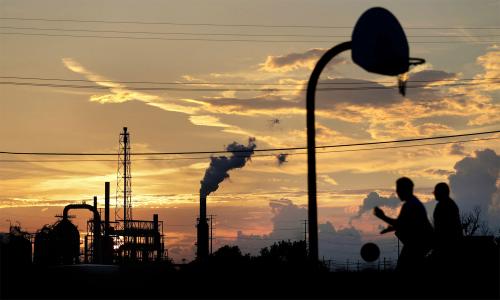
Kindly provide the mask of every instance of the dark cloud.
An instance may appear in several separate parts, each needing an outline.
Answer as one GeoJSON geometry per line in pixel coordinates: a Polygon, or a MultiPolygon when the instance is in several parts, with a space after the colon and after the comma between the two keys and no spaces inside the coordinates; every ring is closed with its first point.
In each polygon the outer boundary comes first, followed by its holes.
{"type": "Polygon", "coordinates": [[[497,203],[499,191],[497,183],[498,182],[500,167],[500,156],[490,149],[475,152],[475,156],[467,156],[454,165],[455,173],[449,176],[449,181],[452,194],[462,212],[471,211],[474,207],[479,206],[485,216],[489,214],[489,220],[498,223],[498,214],[494,214],[496,207],[493,206],[497,203]]]}
{"type": "MultiPolygon", "coordinates": [[[[266,60],[262,65],[262,69],[266,71],[273,72],[285,72],[292,71],[297,69],[302,68],[312,69],[321,56],[325,53],[327,49],[314,48],[304,52],[294,53],[290,53],[285,55],[277,56],[268,56],[266,60]]],[[[338,56],[331,61],[329,65],[344,63],[347,61],[346,58],[342,56],[338,56]]]]}
{"type": "Polygon", "coordinates": [[[400,102],[404,100],[395,89],[387,89],[381,84],[372,81],[346,78],[338,78],[336,79],[328,79],[320,81],[321,85],[318,86],[319,91],[317,91],[317,105],[318,109],[331,109],[335,104],[344,103],[360,105],[364,105],[385,106],[400,102]]]}
{"type": "Polygon", "coordinates": [[[463,144],[457,143],[451,145],[450,154],[453,155],[457,155],[464,156],[468,154],[463,150],[465,150],[465,146],[464,148],[463,144]]]}
{"type": "MultiPolygon", "coordinates": [[[[440,101],[434,101],[442,98],[441,91],[434,89],[424,89],[420,88],[410,89],[407,92],[406,97],[403,97],[394,89],[373,81],[348,78],[322,79],[317,87],[316,100],[316,109],[332,113],[338,112],[338,106],[344,104],[349,104],[362,106],[385,107],[401,103],[406,100],[410,100],[414,102],[419,103],[433,110],[445,109],[440,101]]],[[[209,103],[216,108],[220,108],[226,113],[252,113],[248,111],[265,111],[295,109],[305,109],[305,92],[303,91],[296,95],[280,96],[271,93],[278,90],[268,89],[269,94],[248,98],[211,98],[198,100],[209,103]]],[[[426,85],[433,82],[446,79],[453,78],[454,74],[443,71],[435,70],[427,70],[412,74],[411,80],[424,80],[426,85]]],[[[344,107],[343,114],[348,113],[344,107]]],[[[418,85],[423,85],[424,83],[414,83],[418,85]]],[[[398,81],[394,79],[394,86],[398,81]]],[[[413,85],[408,84],[409,88],[413,85]]],[[[306,88],[305,84],[302,88],[306,88]]]]}
{"type": "Polygon", "coordinates": [[[300,97],[292,100],[286,100],[279,96],[273,95],[263,95],[259,96],[246,98],[213,98],[203,99],[197,100],[208,103],[216,107],[219,107],[225,109],[225,112],[243,112],[249,110],[265,110],[286,109],[299,107],[302,108],[306,108],[301,106],[300,97]]]}
{"type": "Polygon", "coordinates": [[[400,206],[401,202],[394,194],[389,197],[385,197],[381,196],[376,192],[372,192],[367,195],[367,197],[363,199],[363,203],[359,206],[358,213],[356,217],[360,217],[364,212],[370,211],[376,206],[383,207],[381,206],[392,208],[396,208],[400,206]]]}
{"type": "MultiPolygon", "coordinates": [[[[361,105],[385,106],[400,102],[404,100],[394,89],[387,89],[382,85],[372,81],[345,78],[341,79],[328,79],[320,81],[319,89],[324,89],[317,91],[316,107],[320,110],[330,110],[334,111],[336,106],[343,103],[361,105]],[[352,88],[363,87],[360,90],[352,88]],[[365,88],[375,88],[367,90],[365,88]]],[[[248,98],[208,98],[197,100],[208,103],[217,108],[222,108],[226,112],[244,112],[250,110],[258,110],[301,109],[305,109],[305,92],[301,91],[299,95],[286,97],[275,95],[264,95],[248,98]]],[[[268,92],[274,92],[271,88],[268,92]]]]}
{"type": "Polygon", "coordinates": [[[361,232],[352,226],[344,228],[336,229],[331,222],[327,221],[328,222],[319,225],[319,256],[328,259],[333,259],[337,261],[341,261],[359,259],[359,254],[361,247],[363,244],[361,232]]]}
{"type": "MultiPolygon", "coordinates": [[[[393,194],[389,197],[385,197],[381,196],[376,192],[371,192],[363,199],[363,203],[359,207],[357,214],[350,219],[350,222],[355,219],[359,219],[364,213],[371,212],[373,208],[377,206],[380,207],[384,207],[388,208],[395,209],[399,208],[403,203],[397,196],[393,194]]],[[[422,201],[423,205],[424,205],[429,216],[431,215],[435,205],[435,201],[425,201],[427,202],[422,201]]],[[[415,188],[415,192],[421,192],[421,190],[415,188]]],[[[426,188],[423,192],[426,193],[430,193],[426,188]]]]}
{"type": "Polygon", "coordinates": [[[175,261],[180,263],[185,258],[187,262],[193,259],[193,254],[196,248],[193,242],[196,238],[196,236],[191,235],[189,236],[185,236],[181,238],[170,238],[167,245],[168,249],[169,257],[175,258],[175,261]]]}
{"type": "Polygon", "coordinates": [[[454,171],[441,169],[427,169],[423,171],[428,174],[442,176],[447,176],[454,173],[454,171]]]}
{"type": "MultiPolygon", "coordinates": [[[[270,233],[265,235],[245,234],[239,230],[236,242],[240,247],[253,254],[257,254],[260,249],[270,245],[279,240],[304,240],[304,222],[307,218],[307,208],[295,204],[290,200],[284,198],[279,200],[272,200],[269,204],[272,211],[272,217],[273,229],[270,233]]],[[[337,229],[331,222],[318,223],[319,235],[319,254],[326,259],[330,259],[335,258],[336,260],[355,259],[359,257],[359,250],[362,244],[362,235],[360,231],[351,226],[344,228],[337,229]]]]}
{"type": "Polygon", "coordinates": [[[273,224],[273,230],[269,236],[273,238],[298,238],[303,230],[300,225],[303,220],[307,219],[307,208],[294,204],[291,200],[287,199],[281,199],[279,200],[271,200],[269,204],[272,211],[273,216],[271,220],[273,224]],[[286,230],[280,230],[285,228],[289,228],[286,230]]]}
{"type": "Polygon", "coordinates": [[[415,85],[419,85],[426,84],[439,81],[452,79],[456,77],[456,74],[443,71],[439,70],[424,70],[419,72],[413,73],[409,75],[409,81],[426,81],[425,83],[421,83],[417,82],[413,83],[408,83],[408,86],[415,85]]]}
{"type": "Polygon", "coordinates": [[[290,199],[280,199],[278,200],[272,200],[268,203],[272,213],[271,221],[273,225],[273,230],[268,234],[261,235],[251,234],[246,234],[242,231],[238,231],[236,242],[244,251],[249,252],[255,256],[261,248],[266,247],[280,240],[303,240],[304,233],[304,229],[302,225],[303,220],[307,219],[307,211],[306,207],[302,207],[294,204],[290,199]]]}

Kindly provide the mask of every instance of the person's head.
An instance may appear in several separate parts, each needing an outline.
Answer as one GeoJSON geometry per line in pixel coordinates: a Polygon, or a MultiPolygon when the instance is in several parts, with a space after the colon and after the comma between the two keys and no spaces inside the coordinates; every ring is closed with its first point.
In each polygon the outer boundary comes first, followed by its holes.
{"type": "Polygon", "coordinates": [[[404,201],[410,198],[413,194],[413,189],[414,185],[410,178],[404,177],[400,177],[396,182],[396,192],[401,201],[404,201]]]}
{"type": "Polygon", "coordinates": [[[449,198],[450,190],[450,189],[447,183],[441,182],[436,185],[434,191],[435,199],[438,201],[449,198]]]}

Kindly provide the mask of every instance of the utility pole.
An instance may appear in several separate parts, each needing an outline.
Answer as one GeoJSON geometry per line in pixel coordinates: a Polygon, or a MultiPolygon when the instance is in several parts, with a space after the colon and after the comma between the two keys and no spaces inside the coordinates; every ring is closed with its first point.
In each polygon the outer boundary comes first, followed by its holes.
{"type": "Polygon", "coordinates": [[[210,254],[214,253],[213,252],[213,223],[215,223],[214,220],[216,216],[211,214],[210,216],[209,214],[210,226],[210,254]]]}
{"type": "MultiPolygon", "coordinates": [[[[304,226],[304,240],[306,244],[307,245],[307,229],[308,221],[309,220],[306,219],[302,220],[302,222],[304,226]]],[[[306,245],[306,249],[307,247],[306,245]]]]}

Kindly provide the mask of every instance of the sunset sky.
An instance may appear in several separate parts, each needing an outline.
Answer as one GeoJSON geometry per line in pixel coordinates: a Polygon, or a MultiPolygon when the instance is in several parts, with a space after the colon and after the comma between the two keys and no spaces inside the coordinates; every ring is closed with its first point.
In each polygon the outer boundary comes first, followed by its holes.
{"type": "MultiPolygon", "coordinates": [[[[411,56],[425,58],[427,63],[411,69],[408,88],[404,98],[395,88],[317,91],[317,145],[368,142],[500,130],[500,1],[193,1],[0,1],[0,151],[29,152],[117,152],[119,134],[125,125],[130,130],[132,152],[171,152],[223,150],[234,141],[246,145],[250,136],[256,139],[257,149],[306,146],[304,87],[317,60],[329,48],[349,39],[355,22],[365,10],[376,5],[389,9],[398,19],[408,35],[411,56]],[[152,82],[192,83],[162,86],[152,82]],[[163,87],[171,90],[140,90],[146,87],[163,87]],[[60,81],[41,79],[82,80],[60,81]],[[32,86],[36,84],[62,86],[32,86]]],[[[442,181],[450,182],[453,194],[463,212],[479,205],[493,230],[498,230],[500,213],[500,148],[498,138],[464,143],[353,152],[317,154],[320,257],[339,259],[359,259],[359,248],[365,241],[378,241],[383,256],[395,257],[395,236],[378,236],[382,223],[370,213],[374,205],[386,206],[390,215],[396,215],[400,204],[393,196],[395,179],[404,175],[413,178],[418,195],[432,216],[434,184],[442,181]]],[[[303,220],[307,218],[307,161],[303,151],[282,151],[254,157],[241,169],[232,170],[217,191],[208,196],[208,214],[216,214],[216,245],[236,244],[251,253],[280,239],[302,239],[303,220]],[[286,162],[279,164],[275,155],[287,152],[286,162]]],[[[65,204],[87,202],[96,194],[103,205],[104,182],[110,180],[114,196],[117,174],[116,156],[101,157],[19,156],[0,154],[0,231],[8,231],[9,222],[19,221],[23,228],[31,232],[55,221],[65,204]]],[[[159,156],[166,160],[146,160],[152,156],[133,156],[132,175],[134,218],[151,220],[153,212],[160,214],[170,255],[176,260],[193,258],[200,182],[210,162],[209,155],[159,156]]],[[[398,79],[368,73],[352,62],[349,51],[332,61],[322,75],[322,83],[332,83],[327,87],[394,87],[398,79]]],[[[83,232],[90,212],[75,212],[75,221],[83,232]]],[[[499,134],[464,138],[495,138],[499,134]]]]}

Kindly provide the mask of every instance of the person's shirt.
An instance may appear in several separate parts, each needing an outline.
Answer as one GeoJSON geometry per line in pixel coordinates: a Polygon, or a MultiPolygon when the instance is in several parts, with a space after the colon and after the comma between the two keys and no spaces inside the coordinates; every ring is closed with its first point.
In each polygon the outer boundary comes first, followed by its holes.
{"type": "Polygon", "coordinates": [[[426,209],[419,199],[413,196],[410,199],[406,200],[402,206],[400,213],[396,221],[396,235],[405,246],[419,247],[429,249],[431,246],[433,238],[433,229],[431,224],[428,219],[426,209]]]}
{"type": "Polygon", "coordinates": [[[454,201],[451,198],[438,201],[435,208],[433,216],[434,222],[434,228],[435,232],[436,242],[438,246],[445,246],[457,243],[463,236],[463,234],[458,207],[454,201]]]}

